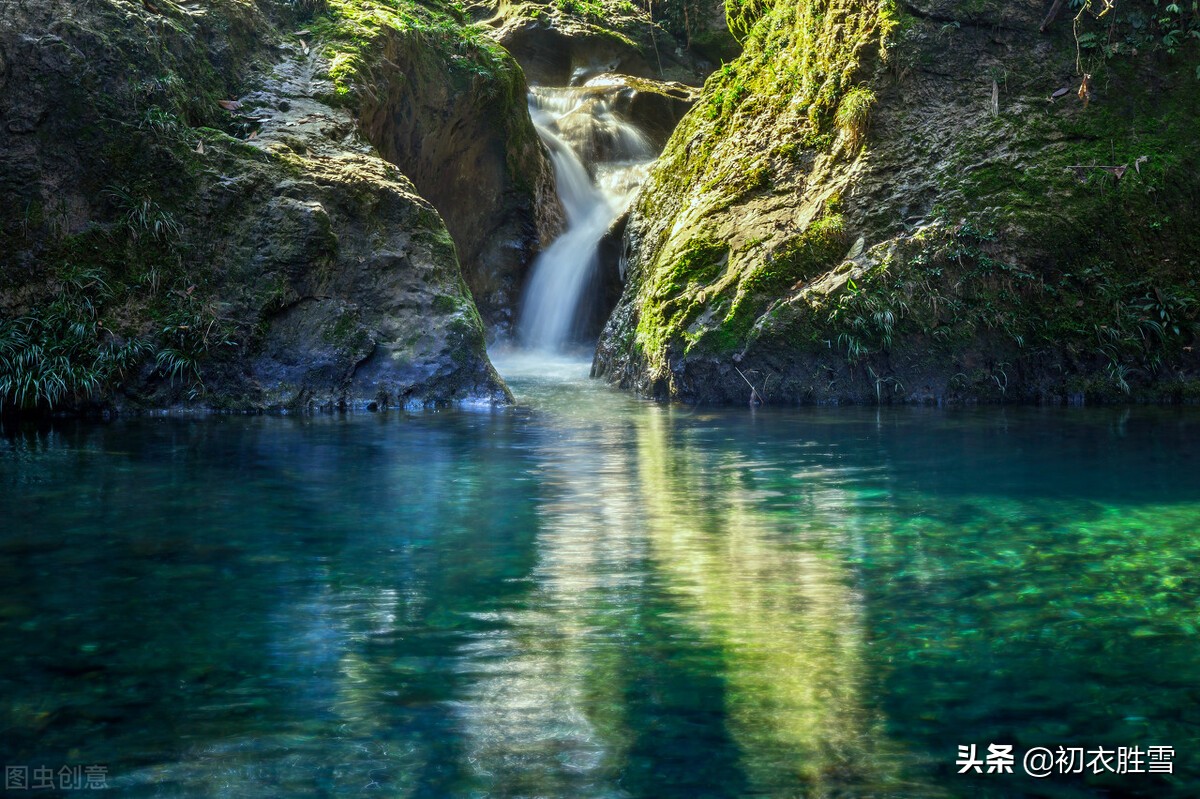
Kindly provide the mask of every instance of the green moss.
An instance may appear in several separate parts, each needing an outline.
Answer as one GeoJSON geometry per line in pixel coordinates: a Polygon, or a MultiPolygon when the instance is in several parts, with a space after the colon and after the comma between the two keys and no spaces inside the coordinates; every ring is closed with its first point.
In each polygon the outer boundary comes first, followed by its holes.
{"type": "MultiPolygon", "coordinates": [[[[896,27],[892,5],[865,5],[837,0],[807,0],[798,3],[730,2],[727,6],[731,29],[744,43],[743,55],[708,78],[701,103],[682,122],[649,178],[649,189],[641,194],[635,212],[646,217],[671,219],[663,240],[642,242],[645,250],[689,251],[665,236],[693,241],[706,218],[776,187],[777,169],[786,170],[814,146],[828,146],[836,129],[835,113],[845,99],[842,122],[860,136],[873,98],[867,89],[854,89],[863,51],[896,27]],[[760,137],[763,130],[789,131],[790,139],[776,143],[772,151],[783,162],[773,165],[770,157],[750,162],[730,156],[727,143],[760,137]]],[[[631,343],[652,373],[662,375],[669,349],[720,354],[741,350],[754,324],[778,293],[832,265],[846,250],[844,222],[836,209],[827,209],[798,236],[771,251],[766,259],[749,251],[738,254],[733,273],[704,291],[689,290],[678,274],[676,259],[658,259],[645,275],[646,288],[638,294],[637,333],[631,343]],[[707,320],[689,331],[699,318],[707,320]]]]}
{"type": "MultiPolygon", "coordinates": [[[[649,177],[649,190],[640,195],[636,212],[649,217],[669,216],[684,212],[683,199],[693,197],[697,185],[717,197],[700,196],[690,207],[725,208],[745,195],[770,186],[774,176],[767,164],[741,165],[716,150],[720,141],[755,140],[765,130],[786,131],[789,138],[774,145],[790,161],[799,160],[800,150],[827,146],[833,139],[835,113],[844,95],[854,87],[863,53],[896,26],[891,4],[865,6],[841,0],[807,0],[798,3],[762,4],[747,9],[764,15],[746,38],[743,55],[708,78],[701,102],[681,123],[649,177]],[[745,176],[747,185],[739,187],[738,175],[745,176]]],[[[851,104],[861,116],[867,96],[860,93],[851,104]]]]}
{"type": "Polygon", "coordinates": [[[435,313],[442,315],[453,313],[459,309],[460,305],[460,299],[444,294],[435,297],[433,301],[433,309],[435,313]]]}
{"type": "MultiPolygon", "coordinates": [[[[1130,381],[1167,373],[1200,329],[1200,298],[1195,281],[1166,288],[1143,276],[1123,275],[1110,261],[1050,280],[992,255],[997,236],[964,226],[936,226],[902,242],[894,251],[872,253],[869,268],[857,271],[833,297],[809,296],[757,332],[765,339],[796,342],[798,347],[826,340],[852,362],[895,349],[901,341],[918,342],[923,360],[952,362],[957,354],[983,345],[994,359],[1036,368],[1048,358],[1068,357],[1091,366],[1091,383],[1106,386],[1110,400],[1115,389],[1127,394],[1130,381]]],[[[995,382],[988,374],[969,384],[995,382]]]]}
{"type": "Polygon", "coordinates": [[[728,29],[740,43],[748,38],[757,23],[773,5],[774,0],[726,0],[726,18],[728,29]]]}
{"type": "Polygon", "coordinates": [[[739,293],[747,296],[758,294],[776,297],[796,284],[807,281],[827,271],[846,251],[848,243],[844,220],[840,214],[834,213],[816,220],[801,234],[785,241],[765,258],[759,265],[743,278],[739,287],[739,293]]]}
{"type": "Polygon", "coordinates": [[[719,326],[696,337],[690,342],[689,351],[696,350],[718,355],[740,350],[744,345],[752,327],[774,300],[798,288],[800,284],[829,270],[846,251],[846,233],[841,214],[831,213],[814,222],[801,234],[785,241],[763,259],[752,261],[755,265],[740,279],[730,308],[719,326]]]}
{"type": "Polygon", "coordinates": [[[705,288],[722,274],[729,264],[730,252],[728,245],[708,234],[701,234],[688,241],[679,253],[670,259],[663,269],[656,270],[640,304],[639,319],[633,342],[646,356],[663,365],[661,354],[668,341],[681,335],[694,320],[703,307],[702,295],[705,288]]]}
{"type": "Polygon", "coordinates": [[[837,126],[845,139],[848,147],[853,148],[859,145],[865,137],[870,109],[875,101],[875,93],[866,87],[859,86],[852,89],[843,96],[837,108],[835,117],[837,126]]]}
{"type": "Polygon", "coordinates": [[[720,273],[728,262],[729,248],[727,244],[708,235],[701,235],[689,241],[683,251],[674,259],[670,266],[656,274],[656,283],[651,292],[652,297],[663,299],[672,297],[691,286],[708,284],[720,273]]]}
{"type": "Polygon", "coordinates": [[[427,45],[430,53],[440,55],[442,67],[447,75],[458,82],[479,77],[491,80],[507,69],[508,54],[487,36],[483,28],[468,22],[450,3],[419,3],[414,0],[328,0],[328,13],[312,23],[313,33],[321,42],[329,62],[329,76],[334,85],[335,98],[351,103],[362,88],[376,81],[375,74],[381,68],[382,38],[395,32],[418,37],[427,45]]]}

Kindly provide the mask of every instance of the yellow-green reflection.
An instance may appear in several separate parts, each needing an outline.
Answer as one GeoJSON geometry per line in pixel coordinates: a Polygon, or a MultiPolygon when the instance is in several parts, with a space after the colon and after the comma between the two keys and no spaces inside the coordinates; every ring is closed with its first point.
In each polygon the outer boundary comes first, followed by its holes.
{"type": "Polygon", "coordinates": [[[715,463],[710,453],[695,452],[671,434],[670,411],[645,412],[637,421],[638,485],[654,561],[691,608],[687,622],[722,647],[725,667],[727,725],[743,754],[743,767],[757,790],[773,793],[798,781],[817,795],[850,785],[881,786],[898,783],[898,746],[884,735],[882,714],[865,703],[863,606],[841,554],[850,548],[845,521],[834,514],[850,501],[814,471],[789,500],[806,519],[807,535],[788,535],[764,508],[764,490],[753,488],[753,472],[787,467],[787,463],[758,464],[736,453],[725,453],[715,463]]]}

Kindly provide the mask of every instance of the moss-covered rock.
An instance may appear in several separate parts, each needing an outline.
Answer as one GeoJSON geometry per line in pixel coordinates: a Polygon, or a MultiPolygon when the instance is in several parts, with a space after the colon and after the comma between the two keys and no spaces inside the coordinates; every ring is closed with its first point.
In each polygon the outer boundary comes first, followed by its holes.
{"type": "Polygon", "coordinates": [[[335,70],[296,9],[304,4],[218,0],[201,6],[102,0],[82,5],[46,1],[10,8],[0,22],[0,391],[8,405],[75,407],[95,402],[126,409],[187,405],[222,409],[297,408],[357,403],[420,404],[479,399],[506,401],[508,392],[486,359],[483,325],[460,272],[453,241],[436,209],[362,135],[352,104],[341,102],[335,70]]]}
{"type": "Polygon", "coordinates": [[[728,12],[745,54],[710,77],[699,102],[678,128],[635,206],[627,229],[628,285],[598,347],[595,373],[646,394],[695,401],[744,402],[753,384],[770,402],[1016,400],[1050,401],[1177,400],[1194,396],[1200,369],[1194,350],[1200,313],[1200,167],[1198,49],[1187,41],[1200,19],[1149,15],[1153,4],[1129,1],[1098,21],[1101,7],[1046,25],[1044,3],[859,2],[731,3],[728,12]]]}

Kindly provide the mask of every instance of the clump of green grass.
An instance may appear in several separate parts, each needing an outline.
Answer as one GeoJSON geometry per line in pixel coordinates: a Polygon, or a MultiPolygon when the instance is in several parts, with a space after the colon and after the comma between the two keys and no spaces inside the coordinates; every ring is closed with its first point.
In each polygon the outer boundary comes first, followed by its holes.
{"type": "Polygon", "coordinates": [[[114,199],[118,207],[120,221],[127,229],[134,242],[145,236],[157,241],[165,241],[177,238],[182,230],[174,215],[164,209],[150,197],[132,192],[129,188],[121,186],[111,186],[104,192],[114,199]]]}
{"type": "Polygon", "coordinates": [[[87,399],[137,364],[149,349],[147,344],[136,339],[124,341],[106,329],[98,315],[97,304],[111,296],[110,288],[98,271],[69,266],[63,273],[55,299],[30,314],[13,320],[0,320],[0,407],[13,406],[22,411],[39,408],[52,409],[66,401],[87,399]]]}
{"type": "Polygon", "coordinates": [[[852,150],[858,147],[865,138],[868,127],[870,110],[875,101],[875,94],[868,88],[859,86],[851,89],[842,97],[835,114],[835,123],[845,139],[848,148],[852,150]]]}

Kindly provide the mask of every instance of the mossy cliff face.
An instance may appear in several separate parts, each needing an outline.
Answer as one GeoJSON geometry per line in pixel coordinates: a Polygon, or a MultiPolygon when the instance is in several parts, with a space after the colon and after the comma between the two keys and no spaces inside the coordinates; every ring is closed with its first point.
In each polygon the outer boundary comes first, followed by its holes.
{"type": "MultiPolygon", "coordinates": [[[[460,272],[454,242],[435,207],[362,136],[353,94],[367,83],[336,66],[315,22],[290,3],[231,0],[194,5],[97,0],[87,3],[31,2],[9,7],[0,23],[0,385],[6,406],[78,408],[92,404],[123,409],[177,406],[240,409],[368,404],[403,405],[510,398],[484,352],[484,327],[460,272]]],[[[425,38],[426,58],[443,58],[443,40],[425,38]]]]}
{"type": "Polygon", "coordinates": [[[711,77],[700,100],[676,131],[633,210],[627,231],[628,283],[598,346],[595,373],[647,395],[695,401],[746,402],[751,385],[770,402],[1196,400],[1200,365],[1195,354],[1200,296],[1200,87],[1190,11],[1166,19],[1150,2],[1120,2],[1101,20],[1085,10],[1075,26],[1068,11],[1041,30],[1050,2],[803,2],[729,4],[730,27],[744,42],[744,54],[711,77]]]}

